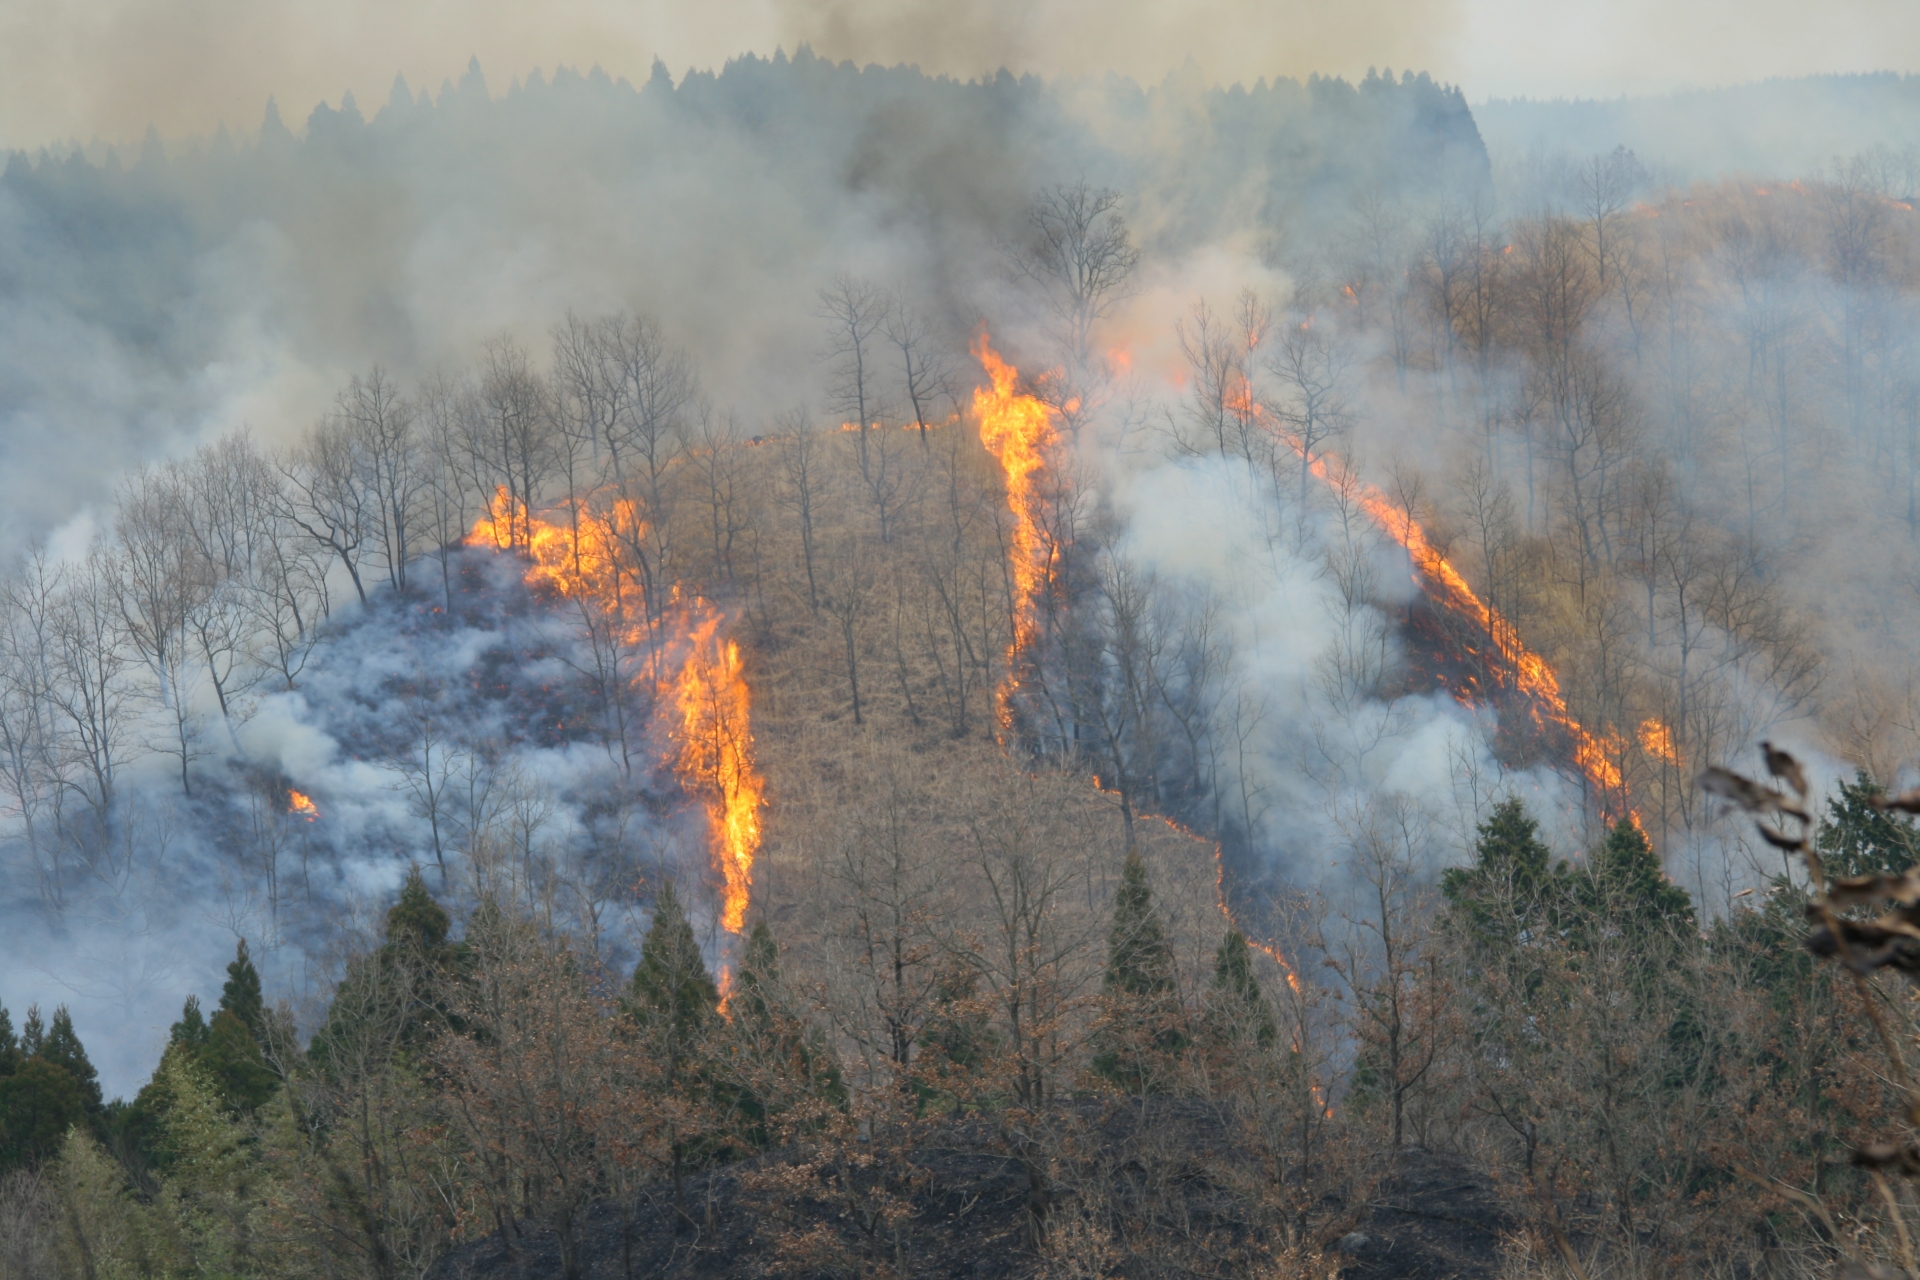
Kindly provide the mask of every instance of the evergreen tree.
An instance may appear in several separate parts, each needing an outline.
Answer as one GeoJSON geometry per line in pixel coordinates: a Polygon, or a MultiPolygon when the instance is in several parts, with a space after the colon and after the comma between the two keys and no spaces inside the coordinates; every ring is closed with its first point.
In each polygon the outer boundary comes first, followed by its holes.
{"type": "Polygon", "coordinates": [[[450,918],[427,889],[418,865],[410,868],[399,898],[387,914],[385,922],[385,942],[391,948],[414,947],[423,955],[436,955],[446,946],[450,931],[450,918]]]}
{"type": "Polygon", "coordinates": [[[45,1037],[45,1027],[37,1004],[31,1004],[21,1033],[19,1049],[23,1058],[34,1058],[40,1055],[45,1037]]]}
{"type": "Polygon", "coordinates": [[[1559,905],[1561,873],[1551,863],[1551,851],[1538,837],[1538,826],[1518,796],[1511,796],[1497,804],[1478,829],[1474,863],[1470,867],[1449,869],[1443,874],[1441,887],[1452,926],[1479,942],[1510,948],[1552,921],[1559,905]]]}
{"type": "Polygon", "coordinates": [[[202,1013],[198,996],[190,994],[186,997],[180,1019],[170,1026],[169,1045],[181,1047],[191,1052],[196,1052],[206,1044],[209,1032],[207,1024],[202,1013]]]}
{"type": "Polygon", "coordinates": [[[657,1038],[666,1060],[669,1084],[673,1081],[699,1039],[717,1014],[719,996],[671,880],[664,884],[655,902],[653,919],[628,990],[627,1007],[631,1015],[657,1038]]]}
{"type": "Polygon", "coordinates": [[[223,987],[217,1012],[230,1012],[244,1025],[257,1041],[264,1041],[265,1025],[265,1011],[260,978],[250,958],[245,938],[239,940],[235,959],[227,968],[227,980],[223,987]]]}
{"type": "Polygon", "coordinates": [[[89,1116],[97,1118],[103,1113],[104,1104],[96,1070],[91,1063],[73,1026],[68,1008],[64,1005],[57,1008],[46,1036],[38,1051],[38,1056],[65,1071],[79,1088],[89,1116]]]}
{"type": "Polygon", "coordinates": [[[1153,906],[1146,868],[1137,851],[1130,851],[1123,866],[1108,942],[1108,960],[1102,987],[1108,1006],[1104,1024],[1096,1038],[1094,1073],[1133,1093],[1147,1093],[1159,1088],[1169,1059],[1180,1054],[1187,1040],[1180,1028],[1174,987],[1172,954],[1161,920],[1153,906]]]}
{"type": "Polygon", "coordinates": [[[278,1085],[278,1079],[266,1062],[254,1033],[233,1010],[223,1008],[216,1015],[209,1029],[207,1041],[195,1056],[223,1104],[237,1115],[250,1116],[271,1097],[278,1085]]]}
{"type": "Polygon", "coordinates": [[[1920,846],[1920,835],[1911,819],[1896,812],[1875,808],[1872,801],[1884,793],[1884,789],[1861,769],[1852,783],[1840,782],[1838,795],[1831,798],[1816,835],[1816,846],[1830,876],[1849,876],[1902,871],[1914,865],[1920,846]]]}
{"type": "Polygon", "coordinates": [[[24,1059],[9,1014],[4,1005],[0,1003],[0,1077],[8,1076],[16,1072],[24,1059]]]}
{"type": "Polygon", "coordinates": [[[75,1079],[64,1069],[37,1055],[27,1058],[16,1072],[0,1080],[0,1172],[17,1167],[38,1165],[56,1155],[69,1129],[87,1124],[89,1116],[88,1099],[75,1079]]]}
{"type": "Polygon", "coordinates": [[[1209,1018],[1215,1040],[1229,1045],[1249,1039],[1263,1049],[1271,1048],[1278,1036],[1278,1026],[1270,1003],[1255,978],[1250,946],[1241,930],[1230,928],[1217,951],[1210,993],[1209,1018]]]}
{"type": "Polygon", "coordinates": [[[776,1137],[770,1122],[813,1098],[840,1107],[846,1100],[844,1085],[830,1049],[810,1039],[804,1023],[789,1011],[782,996],[777,946],[767,923],[758,920],[751,931],[728,1007],[727,1065],[716,1085],[717,1100],[737,1117],[749,1146],[768,1146],[776,1137]]]}
{"type": "Polygon", "coordinates": [[[1145,866],[1137,851],[1131,851],[1123,865],[1121,883],[1116,895],[1113,921],[1109,934],[1108,962],[1102,988],[1109,994],[1142,997],[1163,994],[1173,986],[1172,955],[1160,920],[1154,908],[1145,866]]]}
{"type": "Polygon", "coordinates": [[[943,966],[936,976],[929,1012],[919,1035],[913,1078],[922,1111],[963,1107],[976,1098],[1000,1042],[984,1003],[978,998],[978,970],[966,961],[957,959],[943,966]]]}
{"type": "Polygon", "coordinates": [[[1648,938],[1664,933],[1676,938],[1692,937],[1693,910],[1690,895],[1665,877],[1661,862],[1643,831],[1628,817],[1623,817],[1611,828],[1604,842],[1591,858],[1584,888],[1590,910],[1611,924],[1648,938]]]}

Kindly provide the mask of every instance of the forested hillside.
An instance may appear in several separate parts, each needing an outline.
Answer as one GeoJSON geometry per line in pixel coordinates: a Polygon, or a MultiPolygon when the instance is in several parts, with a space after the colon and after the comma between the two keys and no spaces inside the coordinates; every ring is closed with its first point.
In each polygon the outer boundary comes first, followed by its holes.
{"type": "Polygon", "coordinates": [[[364,119],[351,103],[174,158],[14,158],[0,191],[22,227],[6,305],[84,334],[134,388],[18,346],[8,448],[75,463],[34,472],[48,512],[99,500],[11,565],[0,598],[0,775],[12,1013],[0,1026],[0,1275],[1779,1275],[1904,1260],[1908,1001],[1912,887],[1911,782],[1920,433],[1915,214],[1876,153],[1814,176],[1663,187],[1623,148],[1494,177],[1458,95],[1416,75],[1237,88],[940,81],[802,56],[632,87],[560,72],[492,98],[479,78],[364,119]],[[140,434],[123,405],[173,405],[196,439],[140,434]],[[1710,770],[1767,742],[1764,784],[1710,770]],[[112,429],[76,428],[80,387],[112,429]]]}

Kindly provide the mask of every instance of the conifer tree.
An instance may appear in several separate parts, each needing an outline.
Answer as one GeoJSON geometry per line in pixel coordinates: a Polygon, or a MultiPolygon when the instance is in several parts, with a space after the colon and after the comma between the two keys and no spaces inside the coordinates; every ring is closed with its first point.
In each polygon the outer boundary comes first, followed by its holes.
{"type": "Polygon", "coordinates": [[[0,1080],[0,1173],[15,1167],[37,1165],[55,1156],[69,1129],[87,1124],[89,1116],[88,1100],[78,1083],[62,1068],[37,1055],[26,1059],[15,1073],[0,1080]]]}
{"type": "Polygon", "coordinates": [[[1093,1068],[1098,1075],[1134,1093],[1154,1090],[1163,1059],[1178,1054],[1184,1045],[1175,1005],[1172,952],[1153,902],[1145,866],[1136,849],[1127,855],[1115,901],[1103,987],[1109,1005],[1104,1027],[1098,1036],[1093,1068]]]}
{"type": "Polygon", "coordinates": [[[184,1001],[181,1018],[171,1025],[168,1045],[181,1047],[191,1052],[197,1052],[208,1040],[208,1026],[202,1013],[198,995],[189,994],[184,1001]]]}
{"type": "Polygon", "coordinates": [[[410,868],[398,899],[388,912],[385,921],[385,940],[388,947],[413,947],[425,955],[435,955],[446,945],[450,930],[450,917],[427,890],[418,865],[410,868]]]}
{"type": "Polygon", "coordinates": [[[260,1045],[251,1029],[231,1010],[223,1008],[216,1015],[210,1027],[206,1043],[195,1055],[225,1106],[237,1115],[249,1116],[271,1097],[278,1085],[277,1078],[264,1059],[260,1045]]]}
{"type": "Polygon", "coordinates": [[[34,1058],[40,1055],[45,1037],[45,1027],[37,1004],[31,1004],[22,1029],[20,1040],[20,1052],[24,1058],[34,1058]]]}
{"type": "Polygon", "coordinates": [[[265,1010],[259,974],[251,962],[246,941],[243,937],[237,944],[236,957],[227,968],[227,980],[223,987],[216,1017],[221,1011],[233,1013],[257,1041],[264,1041],[265,1025],[265,1010]]]}
{"type": "Polygon", "coordinates": [[[18,1039],[12,1025],[11,1018],[4,1005],[0,1003],[0,1077],[8,1076],[17,1071],[23,1060],[18,1039]]]}
{"type": "Polygon", "coordinates": [[[1278,1036],[1278,1027],[1271,1004],[1260,989],[1254,973],[1250,947],[1243,933],[1236,928],[1230,928],[1216,953],[1209,1012],[1217,1038],[1252,1042],[1263,1049],[1271,1048],[1278,1036]]]}
{"type": "Polygon", "coordinates": [[[97,1073],[74,1029],[68,1008],[63,1004],[57,1008],[37,1056],[62,1069],[72,1078],[79,1089],[89,1115],[97,1118],[103,1112],[104,1103],[97,1073]]]}
{"type": "Polygon", "coordinates": [[[936,976],[928,1016],[919,1035],[919,1053],[915,1062],[914,1083],[923,1108],[966,1105],[978,1092],[982,1077],[986,1075],[999,1040],[988,1012],[978,997],[978,973],[974,966],[958,958],[943,966],[936,976]]]}
{"type": "Polygon", "coordinates": [[[1815,842],[1829,875],[1844,876],[1903,871],[1913,865],[1920,850],[1920,834],[1912,820],[1894,811],[1876,808],[1873,802],[1885,791],[1865,770],[1857,771],[1853,783],[1841,782],[1821,821],[1815,842]]]}
{"type": "Polygon", "coordinates": [[[753,1146],[766,1146],[776,1137],[769,1122],[784,1113],[791,1113],[810,1098],[835,1106],[845,1102],[845,1090],[833,1054],[823,1045],[810,1041],[805,1024],[788,1009],[782,997],[777,945],[764,919],[752,927],[729,1003],[728,1066],[717,1089],[720,1101],[741,1120],[745,1139],[753,1146]]]}
{"type": "Polygon", "coordinates": [[[1690,895],[1665,877],[1661,863],[1643,831],[1627,816],[1616,822],[1589,863],[1587,886],[1593,911],[1618,926],[1647,936],[1669,931],[1676,937],[1689,936],[1693,913],[1690,895]]]}
{"type": "Polygon", "coordinates": [[[716,1015],[719,996],[672,882],[666,881],[656,899],[652,922],[629,987],[627,1004],[631,1015],[654,1035],[664,1056],[669,1084],[675,1080],[698,1040],[716,1015]]]}
{"type": "Polygon", "coordinates": [[[1470,867],[1449,869],[1443,874],[1441,887],[1454,927],[1475,940],[1505,948],[1518,944],[1526,935],[1550,923],[1558,907],[1561,874],[1551,864],[1551,851],[1538,837],[1538,826],[1517,795],[1499,802],[1478,829],[1474,863],[1470,867]]]}

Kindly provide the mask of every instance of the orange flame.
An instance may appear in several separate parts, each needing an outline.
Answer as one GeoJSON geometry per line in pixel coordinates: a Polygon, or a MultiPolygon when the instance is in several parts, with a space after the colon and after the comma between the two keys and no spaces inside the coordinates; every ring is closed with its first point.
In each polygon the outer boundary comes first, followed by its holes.
{"type": "Polygon", "coordinates": [[[310,823],[319,817],[319,811],[315,803],[309,796],[296,790],[290,790],[288,813],[303,816],[310,823]]]}
{"type": "Polygon", "coordinates": [[[763,803],[764,785],[753,764],[750,724],[750,696],[737,643],[717,640],[719,616],[715,613],[694,632],[690,654],[678,680],[677,699],[681,715],[679,771],[683,779],[707,794],[711,848],[724,880],[723,926],[733,934],[741,933],[750,898],[753,864],[760,842],[759,811],[763,803]]]}
{"type": "Polygon", "coordinates": [[[1052,558],[1039,524],[1039,500],[1034,476],[1045,464],[1045,453],[1056,437],[1051,408],[1038,398],[1018,391],[1019,372],[994,353],[983,331],[972,348],[990,378],[990,386],[975,389],[973,403],[983,445],[998,458],[1004,474],[1009,506],[1015,521],[1011,566],[1015,584],[1014,633],[1007,655],[1009,675],[996,694],[997,715],[1003,737],[1011,731],[1013,691],[1017,688],[1016,663],[1031,648],[1038,629],[1038,600],[1053,578],[1052,558]]]}
{"type": "MultiPolygon", "coordinates": [[[[671,615],[688,654],[679,672],[670,679],[653,667],[635,677],[674,694],[669,731],[677,743],[675,767],[685,789],[706,805],[711,854],[723,880],[722,924],[730,933],[740,933],[750,901],[753,863],[760,843],[759,810],[764,802],[764,784],[753,763],[749,693],[737,644],[719,638],[721,615],[698,599],[680,605],[677,586],[671,615]]],[[[466,538],[467,545],[504,548],[518,540],[529,560],[525,581],[549,587],[568,598],[594,600],[636,639],[645,623],[644,600],[631,572],[623,568],[622,540],[645,531],[630,501],[616,500],[603,514],[581,512],[577,528],[564,510],[554,519],[530,514],[501,488],[466,538]]]]}
{"type": "Polygon", "coordinates": [[[1640,723],[1638,736],[1641,747],[1647,754],[1679,768],[1681,760],[1670,729],[1658,718],[1649,718],[1640,723]]]}

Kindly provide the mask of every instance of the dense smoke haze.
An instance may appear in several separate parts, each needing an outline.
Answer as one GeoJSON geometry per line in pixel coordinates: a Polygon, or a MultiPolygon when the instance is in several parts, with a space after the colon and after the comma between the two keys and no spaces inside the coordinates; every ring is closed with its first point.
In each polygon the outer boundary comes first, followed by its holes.
{"type": "MultiPolygon", "coordinates": [[[[1072,480],[1077,558],[1034,651],[1020,744],[1223,841],[1238,876],[1342,895],[1335,850],[1377,821],[1382,795],[1418,808],[1417,859],[1428,872],[1451,862],[1495,794],[1524,794],[1562,847],[1576,849],[1633,799],[1681,883],[1716,910],[1768,869],[1690,786],[1691,765],[1773,735],[1811,750],[1824,778],[1861,762],[1890,777],[1909,767],[1911,668],[1895,639],[1916,622],[1910,260],[1913,163],[1878,105],[1912,97],[1908,80],[1726,90],[1725,116],[1798,115],[1817,139],[1638,137],[1684,105],[1495,109],[1493,139],[1457,89],[1415,73],[1221,87],[1197,64],[1160,82],[992,77],[967,83],[785,54],[694,74],[511,73],[543,45],[449,78],[297,109],[299,85],[277,80],[265,122],[182,139],[224,105],[198,104],[142,144],[16,151],[1,182],[0,548],[44,551],[61,600],[129,539],[138,472],[233,438],[290,477],[344,385],[378,367],[422,407],[440,386],[482,387],[516,356],[545,379],[559,328],[622,313],[650,318],[698,377],[675,429],[718,450],[851,418],[830,297],[891,290],[943,372],[926,407],[890,383],[869,418],[968,421],[982,327],[1062,419],[1057,471],[1072,480]],[[1573,767],[1578,744],[1514,734],[1525,712],[1436,680],[1407,554],[1356,484],[1426,525],[1484,597],[1561,667],[1572,717],[1602,739],[1613,773],[1573,767]],[[1031,253],[1035,192],[1108,192],[1138,261],[1071,326],[1031,253]],[[1160,693],[1152,707],[1115,700],[1137,661],[1160,693]],[[1647,722],[1679,734],[1678,765],[1639,744],[1647,722]],[[1503,329],[1484,309],[1495,292],[1538,313],[1503,329]],[[1579,282],[1576,314],[1553,313],[1553,274],[1579,282]],[[1157,636],[1150,654],[1117,645],[1133,625],[1157,636]]],[[[409,795],[395,725],[503,654],[546,695],[590,664],[550,598],[514,623],[471,601],[412,631],[391,584],[408,555],[389,546],[364,603],[341,567],[368,548],[308,565],[334,616],[295,628],[311,667],[252,681],[238,714],[186,658],[124,662],[121,798],[99,801],[100,844],[46,849],[11,831],[0,1001],[69,1003],[113,1090],[137,1086],[183,993],[206,989],[236,935],[250,937],[277,992],[310,997],[338,972],[324,924],[370,917],[407,868],[442,851],[409,795]],[[291,789],[318,799],[320,823],[275,806],[291,789]]],[[[465,722],[457,751],[521,805],[573,899],[554,908],[628,958],[645,902],[627,890],[663,866],[712,895],[696,811],[650,765],[617,821],[595,804],[611,749],[536,732],[540,699],[443,712],[465,722]]],[[[952,32],[936,14],[820,8],[761,16],[829,53],[903,59],[926,37],[960,61],[1013,62],[998,18],[952,32]]],[[[74,78],[65,111],[109,123],[126,110],[74,78]]],[[[461,536],[490,493],[462,487],[462,520],[414,540],[423,553],[461,536]]],[[[1444,64],[1448,26],[1395,55],[1444,64]]],[[[1128,63],[1095,39],[1071,73],[1128,63]]],[[[157,92],[131,72],[115,90],[150,104],[157,92]]],[[[707,575],[737,573],[717,534],[707,575]]],[[[728,585],[743,633],[755,592],[728,585]]],[[[534,505],[566,495],[550,475],[534,505]]]]}

